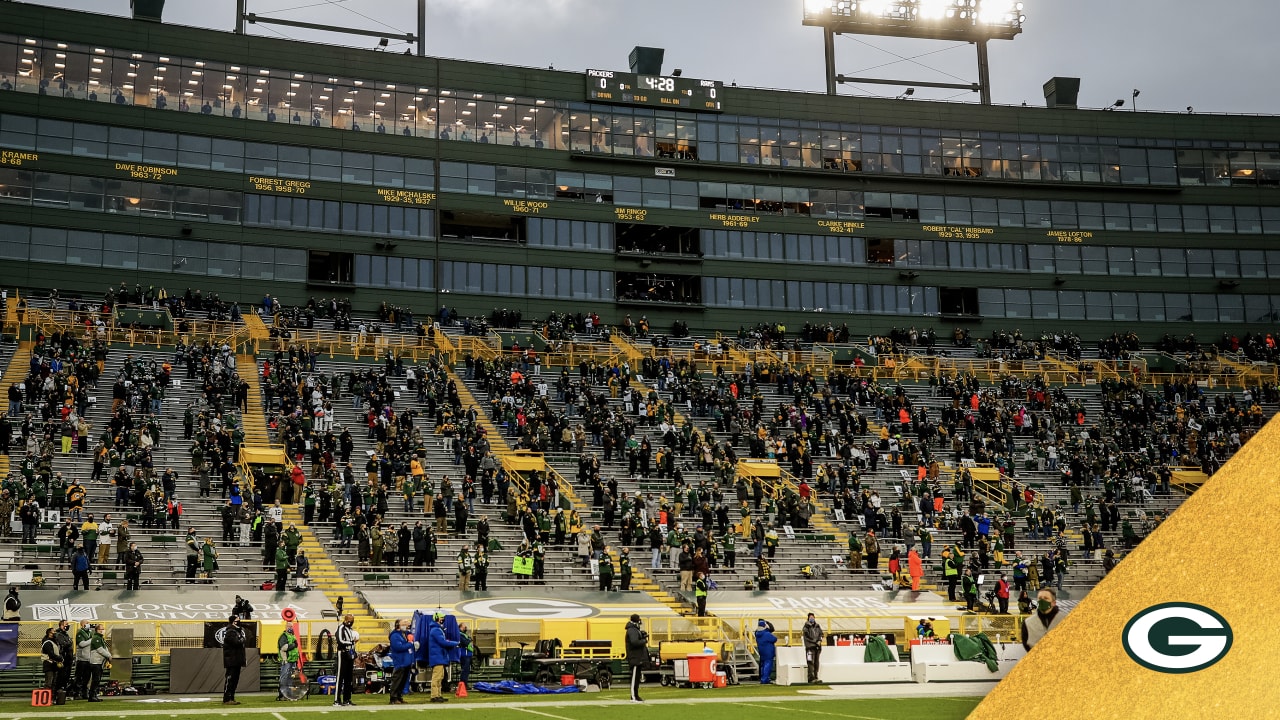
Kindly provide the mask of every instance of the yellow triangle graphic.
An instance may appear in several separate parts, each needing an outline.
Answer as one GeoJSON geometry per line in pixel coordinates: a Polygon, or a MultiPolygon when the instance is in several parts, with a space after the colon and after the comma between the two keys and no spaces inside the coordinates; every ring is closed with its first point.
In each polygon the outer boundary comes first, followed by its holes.
{"type": "Polygon", "coordinates": [[[1280,494],[1276,494],[1280,470],[1280,421],[1272,421],[1127,557],[999,683],[969,717],[980,720],[1007,720],[1012,717],[1097,718],[1172,720],[1207,718],[1280,718],[1280,636],[1276,633],[1280,598],[1280,557],[1275,550],[1280,542],[1280,494]],[[1188,602],[1211,608],[1225,618],[1234,633],[1234,644],[1219,662],[1196,673],[1170,674],[1150,670],[1133,661],[1123,646],[1122,633],[1129,620],[1148,607],[1169,602],[1188,602]]]}

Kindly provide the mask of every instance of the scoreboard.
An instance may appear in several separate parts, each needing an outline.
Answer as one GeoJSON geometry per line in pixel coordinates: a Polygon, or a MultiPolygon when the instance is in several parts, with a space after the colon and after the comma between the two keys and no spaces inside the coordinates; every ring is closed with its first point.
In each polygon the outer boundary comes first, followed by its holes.
{"type": "Polygon", "coordinates": [[[679,77],[659,76],[601,70],[588,70],[586,74],[588,101],[710,112],[722,112],[723,83],[719,81],[701,80],[679,77]]]}

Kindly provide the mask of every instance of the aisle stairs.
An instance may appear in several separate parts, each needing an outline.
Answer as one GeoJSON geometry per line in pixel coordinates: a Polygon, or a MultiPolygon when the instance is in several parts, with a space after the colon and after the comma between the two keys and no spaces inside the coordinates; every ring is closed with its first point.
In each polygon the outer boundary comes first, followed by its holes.
{"type": "Polygon", "coordinates": [[[321,591],[335,608],[342,607],[341,614],[352,614],[355,619],[354,629],[361,635],[359,650],[366,650],[383,641],[388,631],[387,623],[376,618],[364,602],[360,600],[326,550],[324,543],[319,540],[311,528],[303,522],[303,515],[298,505],[292,505],[284,508],[283,521],[286,528],[293,523],[302,533],[303,539],[300,549],[305,551],[310,564],[310,588],[321,591]]]}
{"type": "MultiPolygon", "coordinates": [[[[274,445],[265,418],[265,414],[261,408],[251,408],[250,412],[245,413],[243,419],[243,427],[245,435],[245,445],[249,446],[266,447],[274,445]]],[[[261,391],[260,370],[256,357],[248,355],[236,355],[236,366],[237,374],[248,383],[249,387],[248,395],[252,404],[256,406],[262,403],[263,396],[261,391]]]]}

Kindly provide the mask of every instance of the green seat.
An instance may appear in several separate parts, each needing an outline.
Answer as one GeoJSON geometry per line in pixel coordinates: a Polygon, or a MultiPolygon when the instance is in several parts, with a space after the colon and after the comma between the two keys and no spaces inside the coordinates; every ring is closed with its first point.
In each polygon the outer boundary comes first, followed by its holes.
{"type": "Polygon", "coordinates": [[[170,535],[153,535],[149,537],[151,542],[164,543],[176,543],[177,539],[176,536],[170,535]]]}
{"type": "Polygon", "coordinates": [[[101,580],[114,580],[118,579],[117,573],[114,571],[103,571],[101,575],[101,580]]]}

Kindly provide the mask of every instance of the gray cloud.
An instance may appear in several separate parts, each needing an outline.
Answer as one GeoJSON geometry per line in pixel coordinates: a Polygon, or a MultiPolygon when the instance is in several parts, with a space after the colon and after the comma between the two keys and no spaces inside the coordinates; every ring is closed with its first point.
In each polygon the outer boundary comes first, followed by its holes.
{"type": "MultiPolygon", "coordinates": [[[[992,43],[994,97],[998,104],[1042,104],[1041,84],[1054,74],[1082,77],[1081,105],[1099,108],[1123,97],[1128,108],[1132,89],[1140,88],[1139,108],[1143,110],[1222,112],[1280,114],[1274,68],[1280,65],[1280,44],[1273,39],[1280,22],[1280,4],[1270,0],[1237,0],[1215,4],[1191,0],[1025,0],[1028,19],[1023,35],[1013,41],[992,43]]],[[[637,43],[667,48],[667,70],[680,66],[687,76],[738,82],[743,85],[817,91],[823,87],[821,33],[801,25],[801,0],[429,0],[428,48],[432,55],[498,63],[580,70],[590,67],[624,68],[628,51],[637,43]]],[[[345,7],[408,33],[415,27],[415,0],[251,0],[250,10],[264,15],[288,8],[315,5],[283,14],[287,17],[327,23],[380,27],[345,7]]],[[[840,71],[848,74],[896,60],[877,47],[908,57],[948,46],[879,38],[844,38],[838,40],[840,71]]],[[[902,61],[877,70],[888,78],[951,80],[946,73],[971,81],[977,76],[972,49],[963,45],[919,59],[944,75],[902,61]]],[[[205,0],[201,2],[170,2],[165,21],[228,30],[233,24],[235,0],[205,0]]],[[[39,4],[124,15],[129,13],[129,0],[42,0],[39,4]]],[[[342,37],[281,28],[290,37],[341,43],[342,37]]],[[[849,94],[901,92],[888,87],[843,88],[849,94]]],[[[956,92],[918,90],[917,99],[950,97],[956,92]]],[[[253,34],[273,35],[260,26],[253,34]]],[[[966,93],[958,101],[977,100],[966,93]]]]}

